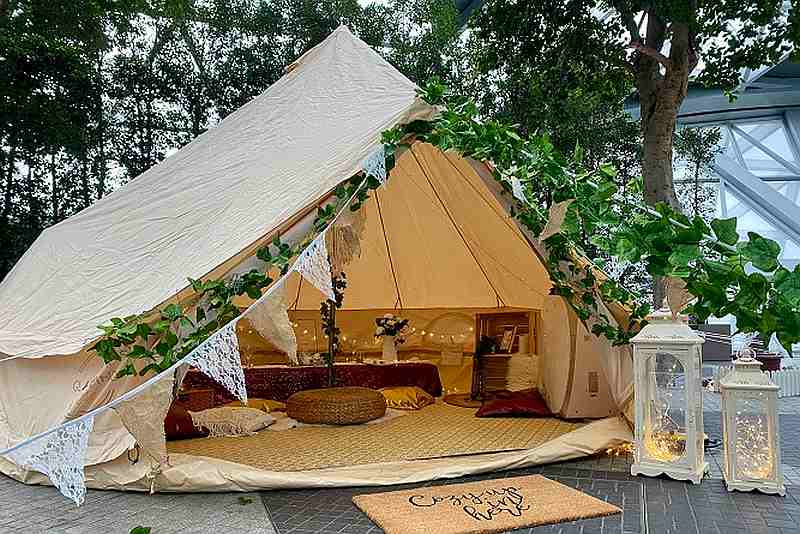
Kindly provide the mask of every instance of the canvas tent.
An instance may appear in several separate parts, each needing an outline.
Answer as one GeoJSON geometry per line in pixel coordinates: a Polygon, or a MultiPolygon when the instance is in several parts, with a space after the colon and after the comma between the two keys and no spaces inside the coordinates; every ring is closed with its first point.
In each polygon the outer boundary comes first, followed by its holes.
{"type": "MultiPolygon", "coordinates": [[[[97,326],[111,318],[153,311],[170,302],[185,302],[193,295],[186,278],[229,277],[259,264],[254,251],[278,234],[290,241],[307,233],[316,207],[327,202],[335,186],[357,173],[379,144],[381,131],[416,118],[430,119],[436,111],[416,97],[414,85],[343,26],[295,62],[272,87],[169,158],[84,211],[46,230],[0,284],[0,452],[78,416],[95,413],[81,461],[89,487],[146,489],[155,483],[147,462],[131,463],[126,455],[137,439],[159,395],[171,395],[174,374],[142,386],[144,378],[106,379],[104,388],[92,388],[110,373],[88,348],[98,338],[97,326]],[[138,393],[113,409],[101,409],[130,392],[138,393]]],[[[364,207],[366,223],[358,257],[347,266],[349,284],[341,317],[344,328],[363,331],[377,313],[394,310],[430,325],[445,316],[469,317],[491,310],[524,310],[536,313],[537,381],[553,411],[565,417],[608,417],[533,449],[399,464],[390,469],[364,465],[290,473],[249,469],[234,462],[177,454],[161,464],[156,486],[161,491],[224,490],[317,485],[406,482],[564,459],[597,451],[629,438],[629,430],[618,415],[632,397],[630,354],[590,334],[560,298],[549,295],[549,278],[529,238],[508,215],[508,202],[486,165],[418,143],[401,156],[386,186],[374,192],[364,207]]],[[[281,280],[291,315],[298,320],[318,312],[323,294],[297,271],[281,280]]],[[[8,455],[0,461],[2,472],[29,482],[46,482],[45,476],[8,455]]],[[[223,360],[210,349],[193,356],[193,364],[202,368],[205,357],[223,360]]],[[[257,312],[261,301],[241,303],[257,312]]],[[[423,346],[427,340],[417,337],[409,346],[423,346]]],[[[463,351],[475,350],[467,339],[463,351]]]]}

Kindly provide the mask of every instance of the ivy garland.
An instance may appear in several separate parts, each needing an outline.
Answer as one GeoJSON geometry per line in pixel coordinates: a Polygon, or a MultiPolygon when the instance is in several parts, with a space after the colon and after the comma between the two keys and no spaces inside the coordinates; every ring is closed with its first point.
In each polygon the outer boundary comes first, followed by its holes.
{"type": "Polygon", "coordinates": [[[790,353],[792,344],[800,342],[800,265],[791,271],[779,265],[780,246],[774,241],[749,231],[747,241],[740,242],[735,219],[714,219],[709,225],[700,217],[689,218],[661,203],[653,209],[627,202],[614,181],[616,170],[607,164],[590,171],[583,167],[580,147],[569,160],[556,151],[545,134],[523,139],[512,126],[495,120],[479,120],[476,106],[469,100],[448,95],[445,86],[433,80],[421,92],[422,99],[443,109],[439,117],[431,122],[417,122],[398,127],[384,134],[384,143],[395,144],[411,133],[419,140],[473,159],[492,162],[494,178],[510,191],[509,178],[514,177],[522,182],[527,202],[517,202],[512,215],[537,238],[543,232],[552,206],[569,201],[565,221],[559,232],[543,240],[547,255],[545,262],[554,286],[552,292],[564,297],[595,334],[605,336],[615,344],[627,343],[643,324],[650,307],[637,303],[637,296],[611,280],[597,281],[593,267],[603,261],[602,253],[625,261],[643,263],[650,274],[682,279],[696,302],[684,309],[702,322],[711,317],[735,316],[739,332],[757,333],[766,344],[773,334],[790,353]],[[603,310],[603,301],[620,303],[630,310],[630,324],[616,327],[603,310]]]}
{"type": "MultiPolygon", "coordinates": [[[[787,350],[800,341],[800,265],[791,272],[778,264],[780,245],[751,231],[747,241],[740,242],[735,219],[715,219],[708,225],[700,216],[691,219],[661,203],[653,209],[628,201],[629,196],[619,194],[614,167],[606,165],[586,170],[580,147],[569,159],[556,151],[546,134],[523,138],[512,125],[493,120],[481,120],[474,102],[447,94],[446,87],[434,79],[419,91],[425,101],[440,108],[439,116],[431,121],[414,121],[381,133],[388,176],[400,152],[418,140],[467,158],[491,162],[493,176],[510,194],[512,177],[521,183],[526,201],[514,200],[511,214],[543,248],[543,259],[553,285],[551,292],[564,298],[595,335],[604,336],[616,345],[626,344],[644,324],[650,309],[638,296],[611,279],[596,276],[607,255],[632,263],[642,262],[651,275],[681,278],[696,301],[685,310],[704,322],[709,316],[735,316],[739,332],[757,332],[765,342],[774,334],[787,350]],[[621,304],[630,315],[627,324],[617,325],[603,303],[621,304]],[[552,235],[544,234],[552,211],[565,211],[559,228],[552,235]]],[[[357,174],[334,191],[335,202],[318,209],[311,234],[295,246],[276,238],[255,255],[267,265],[230,280],[189,280],[195,294],[195,318],[188,317],[184,307],[172,303],[156,313],[115,319],[100,327],[105,335],[92,347],[106,363],[122,361],[118,376],[160,372],[170,367],[241,312],[231,303],[234,296],[245,294],[256,300],[273,281],[267,273],[275,271],[286,274],[293,259],[326,227],[347,201],[355,212],[380,184],[377,177],[357,174]]]]}

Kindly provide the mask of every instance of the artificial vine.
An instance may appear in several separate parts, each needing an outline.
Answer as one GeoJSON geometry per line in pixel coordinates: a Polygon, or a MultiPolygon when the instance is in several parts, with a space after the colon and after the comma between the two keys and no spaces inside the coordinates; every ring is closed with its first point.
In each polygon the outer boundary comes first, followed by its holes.
{"type": "Polygon", "coordinates": [[[328,339],[328,350],[324,355],[324,359],[325,363],[328,368],[328,386],[332,388],[335,384],[335,370],[334,365],[339,347],[339,335],[341,332],[336,323],[336,310],[341,308],[343,304],[344,291],[347,286],[346,274],[342,272],[332,278],[332,287],[334,295],[334,300],[329,299],[322,302],[320,306],[321,321],[323,328],[323,332],[328,339]]]}
{"type": "MultiPolygon", "coordinates": [[[[609,164],[586,170],[580,148],[569,158],[556,151],[546,135],[522,137],[513,126],[497,120],[482,120],[473,101],[448,95],[445,86],[433,80],[419,94],[427,102],[440,108],[439,116],[431,121],[416,121],[382,132],[387,175],[391,170],[400,151],[416,141],[427,142],[445,151],[455,151],[461,156],[492,163],[493,176],[511,194],[513,178],[521,185],[525,200],[514,199],[511,215],[544,246],[544,261],[553,285],[551,292],[564,298],[595,335],[607,337],[613,344],[625,344],[643,325],[650,308],[639,297],[610,278],[598,279],[597,273],[607,255],[632,263],[642,262],[651,275],[681,278],[696,301],[685,310],[703,321],[710,316],[734,315],[740,332],[757,332],[765,342],[774,334],[787,350],[800,341],[800,265],[791,272],[778,264],[780,245],[751,231],[747,241],[740,242],[735,219],[714,219],[709,225],[699,217],[690,218],[662,204],[652,210],[621,195],[614,180],[617,172],[609,164]],[[628,323],[619,325],[607,314],[606,302],[616,302],[628,310],[628,323]],[[558,217],[555,232],[542,233],[558,217]]],[[[357,174],[333,191],[336,201],[318,209],[310,236],[294,245],[276,239],[255,253],[266,265],[229,280],[189,280],[196,297],[189,303],[196,306],[195,317],[188,317],[185,307],[174,303],[155,313],[114,319],[100,327],[105,335],[92,347],[106,363],[121,361],[118,376],[165,371],[240,313],[231,298],[243,294],[257,299],[273,280],[268,274],[276,269],[284,275],[294,259],[330,222],[347,201],[355,212],[380,184],[377,177],[357,174]]]]}
{"type": "Polygon", "coordinates": [[[473,101],[448,95],[446,87],[434,80],[419,92],[424,101],[442,108],[439,117],[429,123],[419,121],[384,132],[384,144],[396,147],[410,135],[445,151],[452,150],[463,156],[492,163],[494,177],[510,192],[512,178],[520,181],[526,201],[517,201],[511,214],[535,237],[541,236],[555,208],[566,208],[560,230],[542,240],[547,253],[545,263],[553,284],[552,292],[564,297],[595,334],[604,336],[615,344],[627,343],[643,324],[650,307],[637,302],[638,296],[610,279],[598,281],[594,268],[608,255],[629,262],[643,262],[651,275],[680,278],[696,301],[684,310],[703,322],[710,316],[735,316],[739,332],[757,332],[766,343],[774,333],[782,345],[791,352],[791,345],[800,342],[800,265],[791,271],[779,265],[780,246],[774,241],[749,231],[747,241],[740,242],[735,219],[714,219],[709,225],[700,217],[689,218],[663,204],[650,209],[619,194],[614,178],[617,172],[609,164],[586,170],[579,147],[570,159],[557,152],[545,134],[523,139],[513,126],[494,120],[480,120],[473,101]],[[630,311],[630,324],[618,326],[604,312],[602,302],[618,302],[630,311]]]}
{"type": "MultiPolygon", "coordinates": [[[[287,273],[292,262],[331,222],[338,212],[349,202],[349,209],[356,211],[380,183],[376,177],[357,174],[334,190],[333,195],[335,201],[317,209],[310,234],[298,243],[292,244],[283,241],[277,235],[272,242],[256,250],[256,257],[264,262],[263,269],[254,269],[230,279],[188,280],[195,296],[184,305],[173,303],[156,312],[111,319],[109,323],[98,327],[103,331],[103,337],[91,347],[106,364],[118,361],[120,365],[116,377],[139,375],[144,376],[151,372],[158,373],[171,367],[223,326],[238,316],[242,312],[232,303],[233,297],[245,295],[256,300],[274,280],[268,274],[277,270],[282,276],[287,273]],[[190,317],[187,310],[195,306],[195,317],[190,317]]],[[[394,166],[394,157],[387,159],[387,170],[394,166]]]]}

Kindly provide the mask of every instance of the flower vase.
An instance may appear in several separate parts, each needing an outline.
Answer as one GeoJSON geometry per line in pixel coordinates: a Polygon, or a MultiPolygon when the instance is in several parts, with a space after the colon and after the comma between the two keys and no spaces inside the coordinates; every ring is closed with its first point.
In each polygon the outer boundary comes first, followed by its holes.
{"type": "Polygon", "coordinates": [[[383,337],[383,350],[382,359],[386,361],[397,361],[397,350],[395,342],[395,336],[385,335],[383,337]]]}

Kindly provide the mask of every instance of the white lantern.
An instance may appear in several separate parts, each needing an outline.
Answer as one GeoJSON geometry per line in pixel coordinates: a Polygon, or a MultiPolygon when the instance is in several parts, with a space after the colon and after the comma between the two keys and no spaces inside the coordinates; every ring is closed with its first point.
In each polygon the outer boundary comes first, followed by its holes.
{"type": "Polygon", "coordinates": [[[778,386],[771,382],[768,375],[760,371],[761,363],[747,354],[734,361],[734,367],[720,382],[722,406],[724,444],[724,458],[723,473],[728,490],[749,491],[755,489],[784,496],[785,492],[781,462],[777,405],[778,386]]]}
{"type": "Polygon", "coordinates": [[[648,317],[649,322],[631,341],[633,347],[635,402],[635,427],[634,460],[630,474],[654,476],[663,474],[678,480],[689,480],[698,484],[709,467],[704,460],[704,439],[701,382],[701,347],[705,339],[689,328],[685,317],[674,318],[668,310],[659,310],[648,317]]]}

